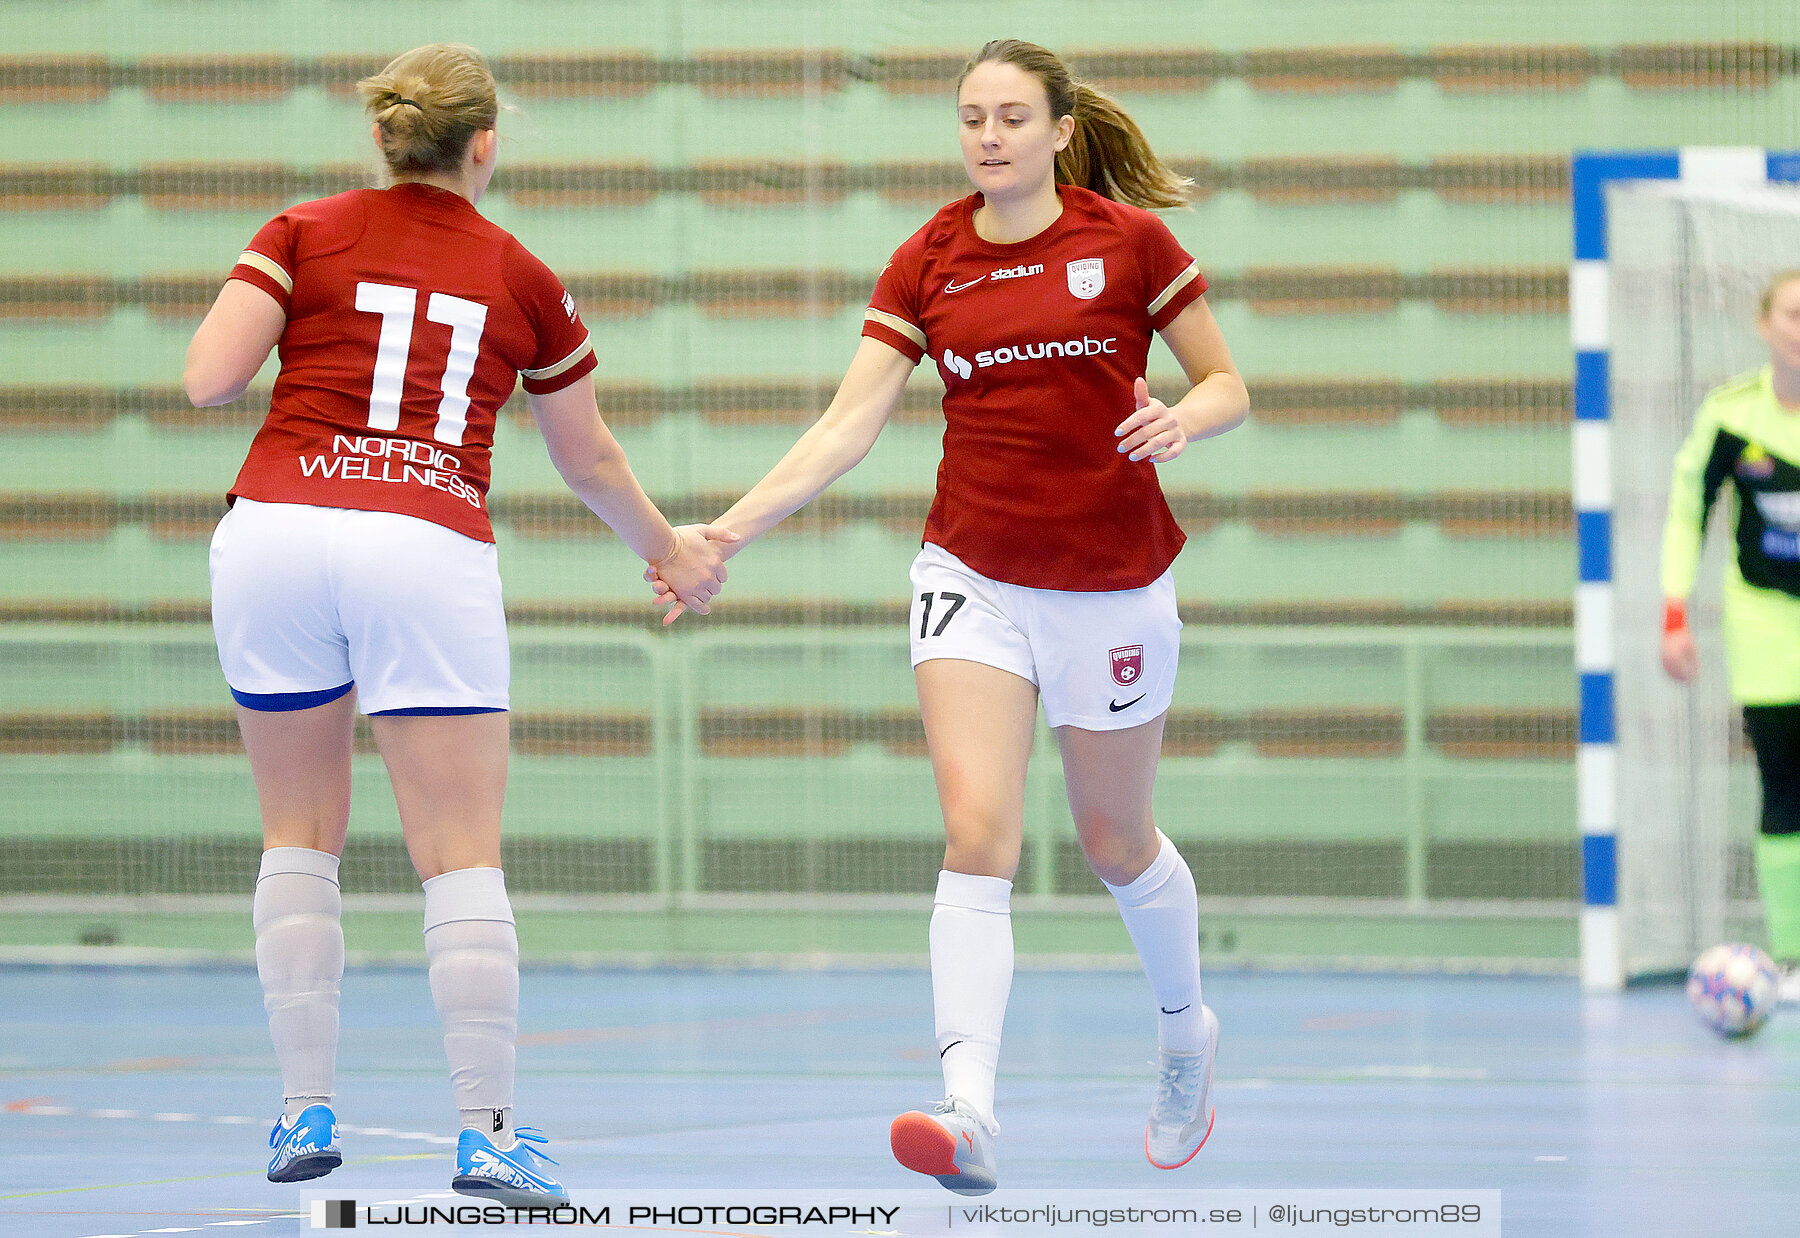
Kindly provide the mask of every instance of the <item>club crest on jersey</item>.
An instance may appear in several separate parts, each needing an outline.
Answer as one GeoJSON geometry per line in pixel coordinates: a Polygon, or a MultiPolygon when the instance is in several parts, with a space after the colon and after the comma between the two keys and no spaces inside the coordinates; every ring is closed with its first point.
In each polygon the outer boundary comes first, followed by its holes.
{"type": "Polygon", "coordinates": [[[1750,479],[1766,479],[1774,475],[1775,463],[1772,457],[1759,444],[1750,443],[1742,451],[1735,465],[1735,470],[1738,475],[1750,479]]]}
{"type": "Polygon", "coordinates": [[[1093,299],[1101,293],[1105,286],[1104,259],[1095,258],[1068,262],[1066,269],[1068,286],[1071,293],[1079,299],[1093,299]]]}
{"type": "Polygon", "coordinates": [[[1109,650],[1111,677],[1118,686],[1128,688],[1136,684],[1141,677],[1143,669],[1143,645],[1126,646],[1109,650]]]}

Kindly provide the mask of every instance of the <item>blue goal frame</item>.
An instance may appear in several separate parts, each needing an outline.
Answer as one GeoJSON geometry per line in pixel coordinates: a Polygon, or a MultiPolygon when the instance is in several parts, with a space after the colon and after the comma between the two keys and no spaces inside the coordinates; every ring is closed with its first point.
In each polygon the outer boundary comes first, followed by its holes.
{"type": "Polygon", "coordinates": [[[1625,982],[1617,906],[1618,878],[1613,623],[1610,347],[1607,189],[1617,182],[1655,180],[1717,185],[1757,185],[1775,182],[1800,182],[1800,151],[1770,151],[1760,147],[1686,147],[1661,150],[1575,152],[1570,175],[1574,255],[1569,278],[1569,308],[1574,360],[1573,493],[1578,553],[1578,581],[1575,602],[1575,661],[1579,684],[1577,798],[1582,860],[1583,904],[1580,923],[1581,977],[1586,989],[1619,989],[1625,982]]]}

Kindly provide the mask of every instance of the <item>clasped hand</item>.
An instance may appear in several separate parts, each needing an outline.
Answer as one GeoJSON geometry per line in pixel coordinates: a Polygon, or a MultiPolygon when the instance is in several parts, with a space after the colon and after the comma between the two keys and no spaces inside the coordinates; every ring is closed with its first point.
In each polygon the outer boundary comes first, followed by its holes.
{"type": "Polygon", "coordinates": [[[719,526],[696,524],[676,527],[676,547],[667,557],[647,568],[643,579],[651,583],[658,603],[672,608],[662,621],[666,626],[687,609],[704,616],[710,612],[710,603],[728,578],[725,563],[732,545],[740,540],[739,535],[719,526]]]}

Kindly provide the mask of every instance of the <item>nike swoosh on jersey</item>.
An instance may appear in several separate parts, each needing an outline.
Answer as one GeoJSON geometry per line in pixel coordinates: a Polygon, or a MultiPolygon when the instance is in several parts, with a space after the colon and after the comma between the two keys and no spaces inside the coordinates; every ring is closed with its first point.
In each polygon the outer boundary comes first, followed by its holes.
{"type": "Polygon", "coordinates": [[[976,285],[986,280],[989,276],[985,275],[967,283],[958,285],[953,280],[946,283],[944,291],[947,293],[954,293],[976,285]]]}
{"type": "Polygon", "coordinates": [[[1109,711],[1115,713],[1120,712],[1135,705],[1147,697],[1147,692],[1128,702],[1121,704],[1116,701],[1109,703],[1109,711]]]}

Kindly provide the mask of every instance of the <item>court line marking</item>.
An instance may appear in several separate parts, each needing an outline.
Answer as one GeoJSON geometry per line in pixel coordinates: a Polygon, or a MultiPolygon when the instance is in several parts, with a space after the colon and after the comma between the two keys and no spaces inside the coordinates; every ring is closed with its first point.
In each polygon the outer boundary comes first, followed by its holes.
{"type": "Polygon", "coordinates": [[[51,1102],[55,1098],[48,1096],[39,1096],[35,1097],[18,1098],[5,1104],[0,1109],[6,1112],[20,1112],[33,1106],[51,1102]]]}
{"type": "MultiPolygon", "coordinates": [[[[253,1169],[236,1172],[134,1182],[107,1183],[0,1194],[0,1200],[15,1200],[138,1187],[245,1177],[256,1174],[253,1169]]],[[[32,1103],[20,1100],[1,1107],[9,1114],[28,1117],[72,1117],[111,1120],[161,1120],[161,1115],[148,1115],[132,1110],[82,1110],[67,1106],[32,1103]]],[[[454,1145],[457,1139],[423,1132],[396,1131],[390,1128],[348,1126],[340,1124],[340,1130],[349,1133],[429,1143],[436,1146],[454,1145]]],[[[193,1120],[222,1125],[257,1125],[265,1119],[240,1115],[188,1116],[193,1120]]],[[[257,1224],[302,1215],[284,1211],[264,1218],[207,1223],[212,1226],[257,1224]]],[[[408,1154],[357,1158],[352,1163],[371,1163],[427,1158],[437,1153],[408,1154]]],[[[89,1235],[85,1238],[140,1238],[134,1235],[89,1235]]],[[[193,1232],[186,1229],[166,1229],[147,1232],[193,1232]]]]}
{"type": "Polygon", "coordinates": [[[522,1034],[518,1038],[518,1045],[545,1045],[587,1043],[663,1037],[678,1031],[736,1031],[749,1029],[817,1025],[832,1022],[866,1019],[884,1020],[917,1013],[927,1008],[915,1002],[885,1006],[861,1006],[829,1007],[732,1018],[694,1019],[643,1025],[573,1028],[522,1034]]]}
{"type": "MultiPolygon", "coordinates": [[[[51,1117],[73,1117],[110,1120],[136,1120],[166,1122],[200,1122],[225,1125],[248,1125],[259,1124],[266,1119],[242,1115],[204,1115],[175,1113],[146,1113],[142,1111],[121,1109],[100,1109],[82,1110],[67,1106],[35,1103],[31,1101],[14,1101],[4,1106],[6,1112],[22,1116],[51,1117]]],[[[367,1136],[391,1138],[443,1146],[457,1144],[457,1138],[427,1132],[398,1130],[384,1127],[368,1127],[339,1123],[339,1129],[346,1133],[367,1136]]]]}
{"type": "Polygon", "coordinates": [[[152,1073],[164,1071],[197,1068],[211,1064],[214,1059],[200,1056],[163,1056],[120,1060],[87,1068],[94,1073],[152,1073]]]}
{"type": "Polygon", "coordinates": [[[200,1227],[169,1227],[148,1229],[129,1234],[88,1235],[84,1238],[141,1238],[145,1235],[196,1232],[208,1227],[238,1227],[271,1223],[276,1221],[305,1219],[306,1214],[298,1212],[285,1212],[251,1219],[232,1219],[210,1222],[200,1227]]]}

